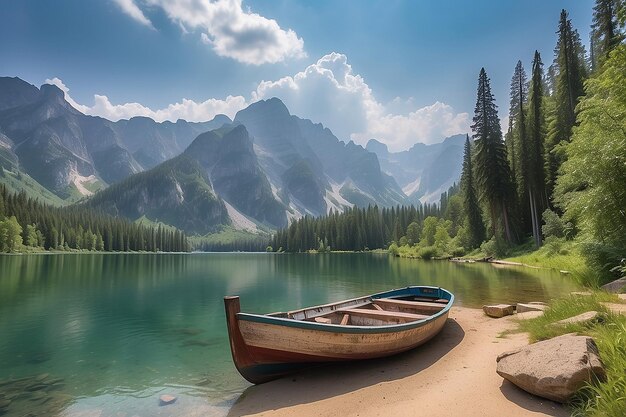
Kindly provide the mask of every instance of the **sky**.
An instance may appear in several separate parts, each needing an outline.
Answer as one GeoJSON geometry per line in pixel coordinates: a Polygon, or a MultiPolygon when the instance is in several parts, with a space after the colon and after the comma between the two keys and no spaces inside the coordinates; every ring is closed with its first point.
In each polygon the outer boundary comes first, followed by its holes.
{"type": "Polygon", "coordinates": [[[364,144],[373,137],[386,144],[393,151],[402,151],[417,143],[436,143],[453,134],[469,132],[475,104],[478,74],[482,66],[486,69],[504,124],[508,107],[509,83],[517,60],[521,60],[529,74],[534,51],[539,50],[546,68],[552,62],[560,10],[565,8],[584,42],[588,44],[593,0],[418,0],[74,0],[0,1],[0,76],[17,76],[34,85],[53,83],[65,91],[66,99],[81,112],[117,120],[142,115],[162,120],[206,121],[221,113],[233,118],[237,111],[258,100],[276,97],[282,99],[293,114],[326,125],[342,140],[364,144]]]}

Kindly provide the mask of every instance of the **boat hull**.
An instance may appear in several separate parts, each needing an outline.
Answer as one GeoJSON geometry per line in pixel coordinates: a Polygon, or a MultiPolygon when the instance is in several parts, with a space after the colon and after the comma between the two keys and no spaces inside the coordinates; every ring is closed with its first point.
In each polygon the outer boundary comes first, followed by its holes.
{"type": "MultiPolygon", "coordinates": [[[[347,326],[323,324],[262,315],[239,313],[238,297],[230,312],[226,303],[228,325],[234,362],[241,375],[252,383],[262,383],[302,369],[328,362],[362,360],[394,355],[414,348],[426,342],[440,332],[446,321],[453,298],[450,293],[451,298],[446,306],[439,312],[423,320],[394,325],[378,326],[347,326]]],[[[388,294],[393,292],[388,292],[372,296],[388,294]]]]}

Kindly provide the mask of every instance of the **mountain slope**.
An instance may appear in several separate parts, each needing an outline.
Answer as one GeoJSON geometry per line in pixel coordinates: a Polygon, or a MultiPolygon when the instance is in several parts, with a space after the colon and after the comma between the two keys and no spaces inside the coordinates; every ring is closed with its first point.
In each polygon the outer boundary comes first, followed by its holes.
{"type": "Polygon", "coordinates": [[[252,143],[244,126],[228,127],[200,134],[182,154],[147,171],[132,176],[100,192],[85,203],[91,207],[98,208],[110,214],[123,216],[132,220],[143,218],[172,225],[191,234],[205,234],[218,231],[224,226],[233,224],[231,218],[241,213],[273,228],[286,226],[285,208],[273,198],[269,183],[260,168],[252,148],[252,143]]]}
{"type": "Polygon", "coordinates": [[[455,135],[445,139],[440,143],[429,145],[418,143],[413,146],[409,150],[395,153],[389,152],[385,145],[374,139],[369,140],[366,148],[377,155],[383,170],[394,178],[412,202],[431,203],[439,201],[441,193],[445,191],[454,183],[459,181],[461,173],[463,150],[465,135],[455,135]]]}
{"type": "Polygon", "coordinates": [[[346,206],[375,204],[388,206],[407,203],[405,196],[393,179],[381,171],[376,155],[351,142],[347,144],[342,142],[323,126],[290,114],[284,104],[277,97],[255,103],[237,113],[234,120],[245,125],[254,139],[255,150],[278,198],[291,208],[291,216],[296,217],[307,214],[314,215],[326,214],[329,209],[343,210],[346,206]]]}
{"type": "Polygon", "coordinates": [[[67,198],[74,193],[89,194],[81,184],[86,180],[97,183],[113,183],[180,154],[198,134],[231,121],[221,114],[211,121],[200,123],[189,123],[185,121],[159,123],[147,118],[136,118],[114,122],[98,117],[86,116],[75,109],[65,100],[64,93],[55,85],[43,84],[40,89],[17,78],[0,77],[0,163],[4,168],[22,171],[62,198],[67,198]]]}

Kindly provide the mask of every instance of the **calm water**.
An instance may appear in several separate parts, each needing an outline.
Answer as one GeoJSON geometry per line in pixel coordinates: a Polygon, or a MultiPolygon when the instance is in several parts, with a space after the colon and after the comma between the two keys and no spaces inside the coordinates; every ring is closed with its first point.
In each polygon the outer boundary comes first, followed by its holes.
{"type": "Polygon", "coordinates": [[[484,264],[459,264],[398,259],[379,254],[280,255],[264,254],[97,254],[0,256],[0,415],[3,402],[8,415],[22,415],[26,410],[41,414],[58,413],[71,416],[96,415],[103,409],[101,416],[225,415],[232,403],[248,385],[235,370],[230,357],[222,301],[224,295],[241,295],[242,310],[262,313],[290,309],[358,296],[412,284],[438,285],[454,292],[460,305],[478,307],[485,303],[546,300],[575,289],[570,279],[554,272],[517,268],[497,268],[484,264]],[[175,405],[159,408],[157,398],[162,393],[174,394],[179,397],[175,405]],[[32,377],[7,384],[2,380],[32,377]]]}

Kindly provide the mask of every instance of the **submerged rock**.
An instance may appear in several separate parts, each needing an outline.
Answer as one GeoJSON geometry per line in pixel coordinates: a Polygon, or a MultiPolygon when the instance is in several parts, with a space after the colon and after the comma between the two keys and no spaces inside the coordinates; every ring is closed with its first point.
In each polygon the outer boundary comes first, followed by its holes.
{"type": "Polygon", "coordinates": [[[498,304],[496,305],[484,305],[483,308],[484,313],[488,316],[496,318],[500,318],[506,316],[514,314],[515,306],[508,304],[498,304]]]}
{"type": "Polygon", "coordinates": [[[544,341],[538,342],[519,349],[501,354],[497,359],[497,373],[501,376],[522,389],[535,395],[559,402],[566,402],[583,386],[596,380],[606,380],[606,374],[599,357],[597,346],[591,337],[568,334],[544,341]]]}
{"type": "Polygon", "coordinates": [[[172,395],[164,394],[165,395],[161,395],[159,399],[159,405],[162,406],[173,404],[177,399],[178,398],[172,395]]]}

